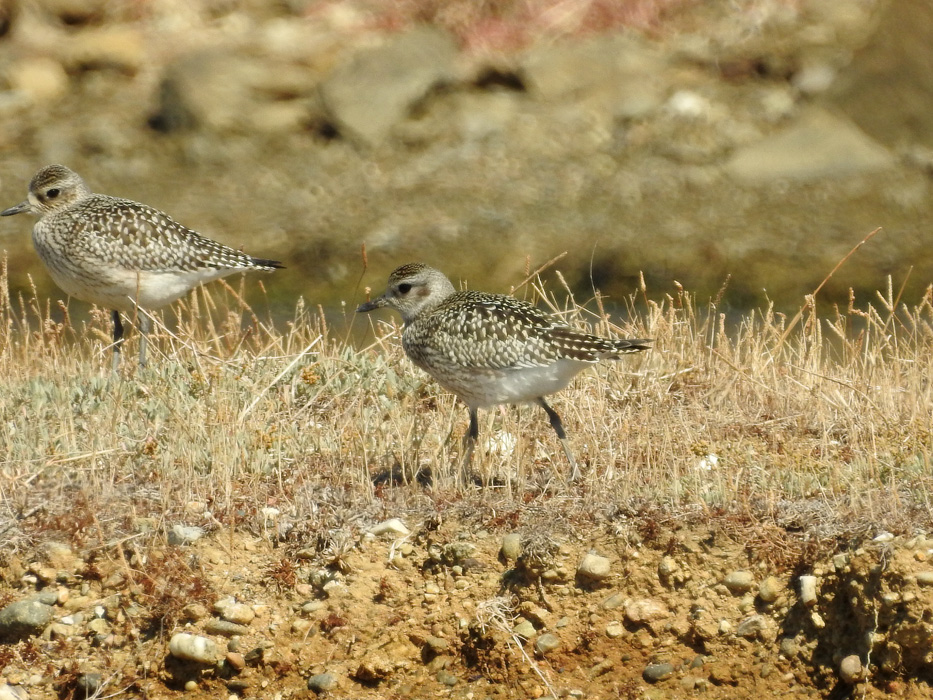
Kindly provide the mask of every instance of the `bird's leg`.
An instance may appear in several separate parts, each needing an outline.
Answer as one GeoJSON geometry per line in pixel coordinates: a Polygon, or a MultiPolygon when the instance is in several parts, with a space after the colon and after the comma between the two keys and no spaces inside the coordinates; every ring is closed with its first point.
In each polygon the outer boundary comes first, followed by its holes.
{"type": "Polygon", "coordinates": [[[146,367],[147,361],[147,340],[151,325],[149,315],[144,311],[140,309],[138,314],[140,337],[139,356],[139,364],[140,368],[146,367]]]}
{"type": "Polygon", "coordinates": [[[550,423],[560,440],[566,456],[572,468],[571,475],[571,481],[575,481],[581,476],[575,459],[570,449],[564,429],[560,417],[547,403],[543,397],[539,397],[536,401],[543,409],[547,413],[550,423]]]}
{"type": "Polygon", "coordinates": [[[464,452],[462,462],[462,477],[465,485],[469,483],[471,478],[470,465],[472,458],[474,447],[478,439],[478,420],[477,409],[469,407],[470,423],[468,432],[464,437],[464,452]]]}
{"type": "Polygon", "coordinates": [[[123,341],[124,330],[119,310],[112,310],[113,332],[113,347],[112,370],[117,373],[120,363],[121,349],[123,341]]]}

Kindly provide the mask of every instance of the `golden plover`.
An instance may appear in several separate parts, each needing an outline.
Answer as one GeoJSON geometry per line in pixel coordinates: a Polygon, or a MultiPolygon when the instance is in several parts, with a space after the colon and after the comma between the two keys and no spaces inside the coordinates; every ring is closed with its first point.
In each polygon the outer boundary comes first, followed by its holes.
{"type": "MultiPolygon", "coordinates": [[[[118,367],[123,331],[120,313],[160,308],[177,300],[198,285],[239,272],[253,270],[270,271],[283,266],[277,261],[255,258],[206,238],[178,223],[161,211],[133,201],[91,192],[80,176],[63,165],[48,165],[37,172],[29,184],[28,197],[24,202],[0,212],[1,217],[27,212],[39,217],[32,234],[35,247],[56,284],[70,296],[113,310],[114,368],[118,367]]],[[[143,311],[140,316],[140,366],[146,364],[146,334],[149,329],[149,318],[143,311]]]]}
{"type": "Polygon", "coordinates": [[[545,411],[572,467],[571,479],[578,478],[579,472],[559,416],[548,404],[544,397],[565,387],[575,375],[593,363],[648,349],[649,339],[608,339],[570,328],[528,303],[510,296],[472,291],[457,291],[442,272],[420,263],[402,265],[390,274],[386,293],[359,306],[357,312],[367,312],[384,307],[394,308],[401,314],[404,324],[402,346],[411,360],[466,403],[469,410],[470,424],[463,464],[466,469],[478,436],[477,409],[506,403],[535,402],[545,411]]]}

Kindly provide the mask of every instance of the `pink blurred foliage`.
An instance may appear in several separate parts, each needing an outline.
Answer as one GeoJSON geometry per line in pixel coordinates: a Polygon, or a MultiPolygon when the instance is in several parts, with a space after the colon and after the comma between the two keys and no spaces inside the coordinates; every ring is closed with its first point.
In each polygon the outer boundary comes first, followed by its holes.
{"type": "Polygon", "coordinates": [[[313,5],[315,14],[338,6],[351,7],[360,17],[359,31],[399,31],[420,24],[439,26],[451,32],[468,53],[513,52],[540,40],[572,36],[587,36],[629,28],[641,30],[657,30],[668,13],[703,0],[333,0],[313,5]]]}

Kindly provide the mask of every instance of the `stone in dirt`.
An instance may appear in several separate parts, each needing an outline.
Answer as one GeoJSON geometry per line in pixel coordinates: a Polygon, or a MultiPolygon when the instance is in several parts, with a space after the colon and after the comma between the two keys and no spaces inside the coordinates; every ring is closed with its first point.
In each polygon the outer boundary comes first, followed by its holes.
{"type": "Polygon", "coordinates": [[[513,562],[517,560],[521,553],[521,542],[522,538],[520,533],[510,533],[502,537],[500,552],[503,559],[507,562],[513,562]]]}
{"type": "Polygon", "coordinates": [[[803,604],[810,607],[816,604],[817,598],[817,577],[810,575],[804,575],[799,577],[800,593],[800,599],[803,604]]]}
{"type": "Polygon", "coordinates": [[[10,603],[0,611],[0,640],[7,642],[15,642],[41,633],[50,622],[52,618],[53,608],[35,599],[28,599],[10,603]]]}
{"type": "Polygon", "coordinates": [[[398,518],[392,518],[375,525],[369,530],[370,533],[377,536],[385,534],[393,536],[404,536],[410,534],[410,531],[404,523],[398,518]]]}
{"type": "Polygon", "coordinates": [[[644,624],[664,618],[668,616],[669,612],[666,606],[661,602],[651,599],[637,599],[626,604],[624,611],[626,619],[633,624],[644,624]]]}
{"type": "Polygon", "coordinates": [[[766,603],[772,603],[777,600],[783,588],[781,581],[776,576],[769,576],[759,585],[759,598],[766,603]]]}
{"type": "Polygon", "coordinates": [[[310,677],[307,682],[308,689],[318,694],[334,690],[338,686],[337,677],[331,673],[321,673],[310,677]]]}
{"type": "Polygon", "coordinates": [[[542,655],[545,655],[559,647],[561,643],[560,637],[552,633],[545,633],[538,638],[535,643],[535,648],[538,653],[542,655]]]}
{"type": "Polygon", "coordinates": [[[673,675],[674,671],[673,664],[664,662],[666,663],[649,664],[643,671],[643,678],[647,681],[652,683],[662,681],[673,675]]]}
{"type": "Polygon", "coordinates": [[[218,647],[214,641],[206,637],[185,633],[177,633],[171,639],[169,645],[169,652],[175,658],[209,664],[216,662],[219,654],[218,647]]]}
{"type": "Polygon", "coordinates": [[[0,686],[0,700],[29,700],[29,696],[25,690],[19,686],[2,683],[0,686]]]}
{"type": "Polygon", "coordinates": [[[754,575],[749,571],[741,570],[732,572],[726,576],[723,582],[727,589],[734,595],[740,595],[748,592],[754,586],[754,575]]]}
{"type": "Polygon", "coordinates": [[[859,655],[849,655],[841,660],[839,674],[842,681],[850,685],[854,684],[862,680],[863,674],[863,669],[859,655]]]}
{"type": "Polygon", "coordinates": [[[591,581],[598,582],[603,580],[609,576],[611,569],[611,563],[609,559],[600,555],[590,552],[585,555],[579,565],[577,572],[578,576],[591,581]]]}

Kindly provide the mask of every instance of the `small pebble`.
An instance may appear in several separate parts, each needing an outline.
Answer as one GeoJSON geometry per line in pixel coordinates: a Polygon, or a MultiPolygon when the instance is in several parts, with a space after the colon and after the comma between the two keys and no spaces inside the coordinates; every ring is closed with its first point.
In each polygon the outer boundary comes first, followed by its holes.
{"type": "Polygon", "coordinates": [[[919,585],[924,586],[933,586],[933,571],[921,571],[916,574],[916,580],[919,585]]]}
{"type": "Polygon", "coordinates": [[[334,690],[337,686],[337,679],[335,675],[330,673],[322,673],[310,677],[307,682],[308,689],[316,693],[328,692],[334,690]]]}
{"type": "Polygon", "coordinates": [[[849,655],[841,660],[839,673],[841,680],[847,684],[852,685],[862,680],[863,672],[863,668],[859,655],[849,655]]]}
{"type": "Polygon", "coordinates": [[[768,576],[760,583],[758,596],[764,603],[772,603],[776,601],[780,595],[783,585],[777,577],[773,576],[768,576]]]}
{"type": "Polygon", "coordinates": [[[538,638],[535,643],[535,649],[539,654],[544,655],[558,648],[561,642],[558,636],[552,633],[545,633],[538,638]]]}
{"type": "Polygon", "coordinates": [[[516,625],[513,629],[513,633],[525,639],[530,639],[536,636],[536,631],[531,621],[525,620],[516,625]]]}
{"type": "Polygon", "coordinates": [[[177,523],[168,533],[168,541],[170,545],[179,546],[192,544],[201,538],[205,533],[203,528],[196,526],[185,526],[177,523]]]}
{"type": "Polygon", "coordinates": [[[176,658],[210,664],[216,662],[218,655],[217,645],[209,638],[186,633],[177,633],[170,639],[169,648],[170,654],[176,658]]]}
{"type": "Polygon", "coordinates": [[[755,637],[766,628],[766,619],[761,615],[752,615],[742,620],[736,629],[736,635],[740,637],[749,638],[755,637]]]}
{"type": "Polygon", "coordinates": [[[734,595],[740,595],[746,593],[751,590],[754,584],[754,576],[751,571],[741,570],[732,572],[726,576],[723,582],[727,589],[734,595]]]}
{"type": "Polygon", "coordinates": [[[607,624],[605,631],[606,636],[611,639],[616,639],[623,636],[625,633],[625,629],[622,623],[618,621],[612,621],[607,624]]]}
{"type": "Polygon", "coordinates": [[[800,599],[802,603],[808,607],[812,607],[817,602],[817,577],[810,575],[803,575],[799,577],[800,593],[800,599]]]}
{"type": "Polygon", "coordinates": [[[250,631],[246,626],[237,624],[223,620],[211,619],[204,624],[204,631],[209,634],[214,634],[228,637],[246,635],[250,631]]]}
{"type": "Polygon", "coordinates": [[[458,681],[458,677],[450,673],[445,670],[441,670],[437,672],[436,677],[437,681],[444,685],[451,686],[456,685],[458,681]]]}
{"type": "Polygon", "coordinates": [[[391,518],[375,525],[369,531],[370,533],[377,536],[381,535],[400,536],[404,536],[410,534],[410,530],[405,525],[399,518],[391,518]]]}
{"type": "Polygon", "coordinates": [[[503,558],[509,562],[513,562],[517,560],[522,551],[521,544],[522,539],[520,533],[510,533],[503,536],[501,543],[500,552],[503,558]]]}
{"type": "Polygon", "coordinates": [[[611,561],[606,557],[591,552],[585,555],[578,567],[577,574],[582,577],[594,581],[601,581],[609,576],[611,569],[611,561]]]}
{"type": "Polygon", "coordinates": [[[673,675],[674,671],[673,664],[664,662],[666,663],[648,664],[643,671],[643,679],[652,683],[661,681],[666,679],[673,675]]]}
{"type": "Polygon", "coordinates": [[[604,610],[612,610],[622,606],[625,601],[625,596],[620,593],[614,593],[602,601],[600,605],[604,610]]]}
{"type": "Polygon", "coordinates": [[[228,652],[225,657],[227,664],[237,672],[242,671],[246,665],[244,656],[242,654],[234,652],[228,652]]]}

